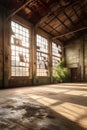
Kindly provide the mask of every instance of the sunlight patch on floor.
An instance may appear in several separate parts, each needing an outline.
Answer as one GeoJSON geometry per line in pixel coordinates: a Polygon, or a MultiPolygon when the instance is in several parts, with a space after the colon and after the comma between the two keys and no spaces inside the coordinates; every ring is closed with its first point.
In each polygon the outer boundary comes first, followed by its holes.
{"type": "Polygon", "coordinates": [[[85,91],[80,91],[76,90],[74,91],[73,89],[72,91],[66,92],[66,94],[77,95],[79,96],[82,95],[84,96],[85,94],[87,97],[87,92],[86,91],[84,92],[85,91]]]}
{"type": "Polygon", "coordinates": [[[85,107],[78,105],[66,102],[67,103],[64,103],[60,105],[56,106],[58,105],[52,107],[52,109],[53,109],[57,112],[63,115],[68,118],[73,120],[74,121],[78,119],[80,114],[80,116],[86,113],[86,107],[85,107]],[[84,109],[83,110],[83,108],[84,108],[84,109]]]}
{"type": "MultiPolygon", "coordinates": [[[[49,107],[56,112],[73,121],[76,121],[77,122],[84,127],[87,128],[87,124],[86,126],[87,122],[87,117],[83,118],[80,118],[87,114],[87,108],[81,105],[73,104],[74,103],[64,102],[60,103],[61,101],[57,99],[58,100],[56,100],[49,98],[48,98],[44,96],[42,96],[30,94],[29,96],[37,101],[42,104],[49,107]],[[52,104],[59,104],[57,105],[53,105],[52,107],[52,104]]],[[[73,94],[75,91],[72,92],[72,93],[73,94]]],[[[81,94],[84,92],[80,93],[81,94]]]]}
{"type": "Polygon", "coordinates": [[[34,99],[40,103],[46,106],[49,106],[59,101],[57,100],[56,100],[42,96],[34,95],[31,94],[28,96],[34,99]]]}

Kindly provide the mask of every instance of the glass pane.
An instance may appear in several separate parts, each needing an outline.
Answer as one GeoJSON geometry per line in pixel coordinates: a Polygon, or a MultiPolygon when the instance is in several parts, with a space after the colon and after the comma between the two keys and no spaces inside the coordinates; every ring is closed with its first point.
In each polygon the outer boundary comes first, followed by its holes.
{"type": "Polygon", "coordinates": [[[29,67],[29,42],[30,44],[29,39],[30,34],[29,36],[29,30],[26,28],[22,26],[17,23],[12,21],[11,23],[11,27],[15,35],[13,35],[15,36],[11,35],[11,75],[14,76],[29,76],[29,72],[28,71],[26,72],[27,67],[29,67]]]}
{"type": "Polygon", "coordinates": [[[54,74],[56,66],[61,59],[62,57],[62,50],[61,46],[55,43],[52,43],[52,66],[53,74],[54,74]]]}
{"type": "Polygon", "coordinates": [[[37,76],[48,76],[48,72],[47,74],[48,70],[48,40],[45,38],[39,35],[38,34],[36,38],[38,39],[36,39],[37,43],[37,76]]]}

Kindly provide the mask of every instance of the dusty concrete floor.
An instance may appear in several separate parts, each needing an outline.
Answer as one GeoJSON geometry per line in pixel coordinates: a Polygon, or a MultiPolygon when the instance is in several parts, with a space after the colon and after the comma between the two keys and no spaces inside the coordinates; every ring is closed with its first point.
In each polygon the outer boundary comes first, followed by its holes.
{"type": "Polygon", "coordinates": [[[0,130],[86,130],[87,128],[87,84],[57,84],[55,85],[50,85],[35,87],[29,87],[12,89],[4,90],[0,90],[0,130]]]}

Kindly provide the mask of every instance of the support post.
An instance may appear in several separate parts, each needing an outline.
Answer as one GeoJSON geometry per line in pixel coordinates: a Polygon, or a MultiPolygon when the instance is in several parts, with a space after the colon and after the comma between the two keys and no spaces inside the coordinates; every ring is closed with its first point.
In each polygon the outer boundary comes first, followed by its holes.
{"type": "Polygon", "coordinates": [[[84,40],[82,36],[80,44],[80,60],[81,72],[81,81],[84,81],[84,40]]]}
{"type": "Polygon", "coordinates": [[[33,30],[32,35],[33,33],[32,38],[32,84],[35,85],[36,83],[36,58],[37,60],[36,53],[36,27],[33,27],[33,30]]]}

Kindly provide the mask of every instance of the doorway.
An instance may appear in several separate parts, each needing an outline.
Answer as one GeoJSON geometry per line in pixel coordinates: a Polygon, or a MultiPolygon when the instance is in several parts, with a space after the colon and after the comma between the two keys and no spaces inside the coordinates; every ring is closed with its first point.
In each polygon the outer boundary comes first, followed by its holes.
{"type": "Polygon", "coordinates": [[[71,68],[71,81],[73,82],[77,82],[78,80],[78,68],[71,68]]]}

